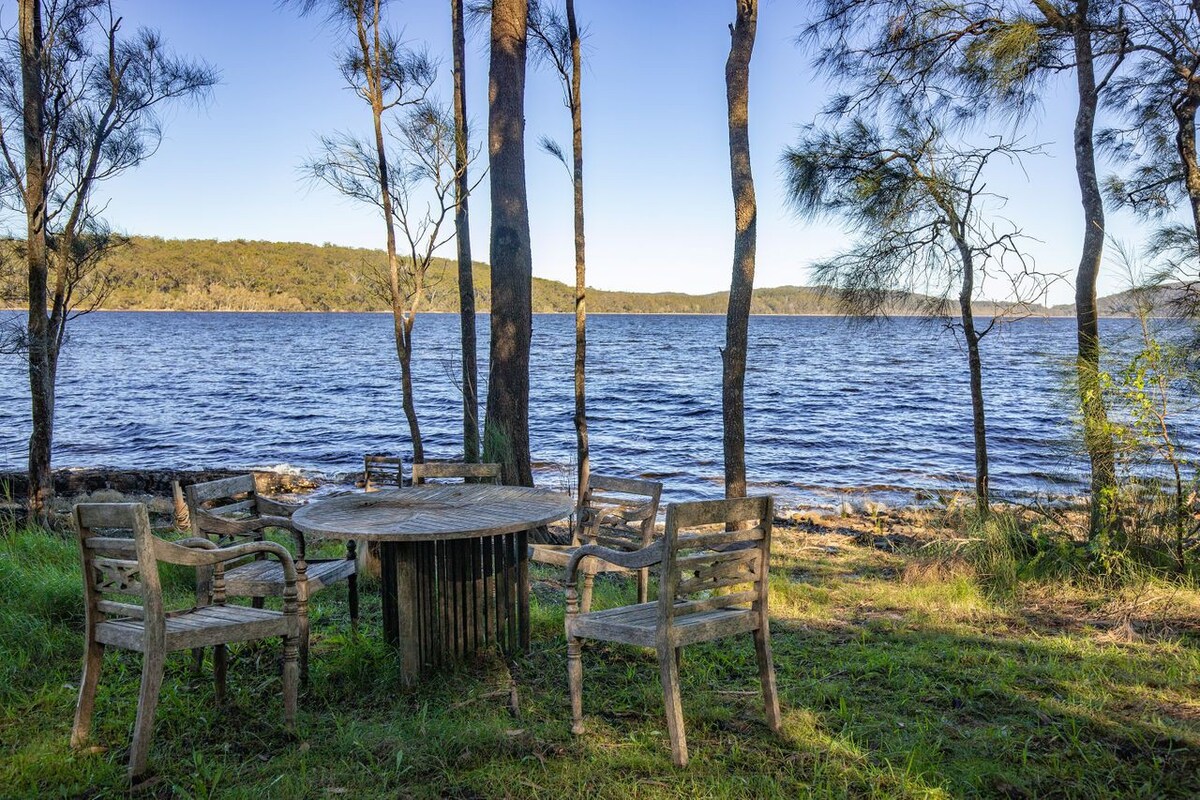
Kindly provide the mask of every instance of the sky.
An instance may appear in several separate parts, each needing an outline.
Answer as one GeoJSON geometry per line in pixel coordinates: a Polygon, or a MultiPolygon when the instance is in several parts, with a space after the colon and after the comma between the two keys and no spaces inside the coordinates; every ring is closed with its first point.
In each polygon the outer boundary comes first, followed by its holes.
{"type": "MultiPolygon", "coordinates": [[[[110,199],[106,217],[115,228],[132,234],[179,238],[251,239],[382,248],[382,223],[375,213],[305,179],[300,168],[322,133],[370,131],[370,109],[346,88],[334,64],[340,37],[318,17],[306,18],[272,0],[116,0],[126,25],[156,28],[175,52],[204,59],[218,69],[222,80],[202,106],[178,106],[165,113],[165,138],[154,158],[99,190],[110,199]]],[[[733,221],[723,74],[734,4],[729,0],[578,0],[577,10],[587,30],[583,91],[588,284],[603,289],[705,293],[729,288],[733,221]]],[[[810,68],[811,55],[795,42],[810,10],[806,0],[762,0],[751,71],[750,134],[759,210],[757,286],[811,284],[808,265],[848,245],[849,237],[834,221],[801,222],[788,210],[778,161],[783,150],[819,112],[832,88],[810,68]]],[[[988,185],[1010,198],[1003,212],[1033,238],[1028,249],[1042,271],[1074,273],[1083,219],[1070,151],[1073,97],[1059,86],[1027,126],[1026,142],[1044,144],[1047,155],[997,169],[988,185]]],[[[571,185],[563,165],[537,148],[539,137],[549,135],[569,148],[570,122],[556,78],[545,68],[530,68],[526,99],[526,146],[534,275],[573,283],[571,185]]],[[[450,101],[450,5],[444,0],[397,0],[390,6],[394,28],[441,60],[440,97],[450,101]]],[[[487,74],[486,31],[479,29],[468,39],[467,88],[473,140],[482,145],[486,126],[487,74]]],[[[471,241],[476,259],[488,259],[488,194],[485,182],[472,196],[471,241]]],[[[1109,229],[1121,240],[1140,242],[1145,225],[1113,213],[1109,229]]],[[[1118,265],[1108,264],[1101,275],[1101,295],[1125,288],[1118,265]]],[[[1052,289],[1051,302],[1070,302],[1073,291],[1065,281],[1052,289]]]]}

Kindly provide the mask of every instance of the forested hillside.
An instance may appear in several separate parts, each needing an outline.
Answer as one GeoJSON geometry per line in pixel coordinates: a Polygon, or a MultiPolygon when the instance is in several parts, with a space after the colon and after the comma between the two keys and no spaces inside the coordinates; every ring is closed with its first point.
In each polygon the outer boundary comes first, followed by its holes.
{"type": "MultiPolygon", "coordinates": [[[[107,309],[164,310],[385,311],[388,306],[377,286],[387,261],[383,251],[328,245],[252,241],[168,240],[155,237],[134,237],[128,247],[116,250],[109,263],[114,286],[103,307],[107,309]]],[[[591,313],[726,313],[726,292],[705,294],[620,292],[590,289],[588,301],[591,313]]],[[[836,299],[809,287],[787,286],[755,290],[752,311],[757,314],[838,314],[836,299]]],[[[454,263],[438,258],[431,269],[426,311],[458,311],[457,276],[454,263]]],[[[533,312],[571,312],[574,289],[558,281],[533,278],[533,312]]],[[[490,277],[488,265],[478,262],[473,266],[478,309],[485,312],[490,306],[490,277]]],[[[18,305],[23,274],[14,268],[0,278],[0,296],[12,305],[18,305]]],[[[900,298],[893,305],[895,313],[911,313],[926,307],[900,298]]],[[[981,304],[980,313],[991,313],[990,304],[981,304]]],[[[1057,308],[1049,313],[1070,313],[1070,309],[1057,308]]]]}

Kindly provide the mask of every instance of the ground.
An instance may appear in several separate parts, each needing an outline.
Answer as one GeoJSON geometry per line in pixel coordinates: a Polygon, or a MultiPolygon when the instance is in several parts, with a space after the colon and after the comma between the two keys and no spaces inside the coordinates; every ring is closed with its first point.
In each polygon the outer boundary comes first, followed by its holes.
{"type": "MultiPolygon", "coordinates": [[[[905,519],[876,517],[822,519],[777,532],[772,568],[772,636],[785,725],[782,737],[765,728],[750,637],[689,648],[682,667],[684,710],[692,762],[683,770],[672,766],[653,651],[593,644],[584,653],[586,736],[569,733],[561,584],[554,570],[534,569],[532,650],[509,664],[493,653],[407,690],[398,684],[395,658],[380,639],[378,598],[371,583],[364,588],[364,624],[358,637],[349,632],[344,587],[325,591],[315,605],[312,687],[302,695],[299,735],[293,739],[282,726],[277,642],[234,648],[228,707],[217,708],[208,674],[194,680],[186,653],[170,657],[150,763],[153,776],[138,792],[152,797],[974,797],[1194,797],[1200,795],[1200,593],[1157,581],[1104,592],[1079,583],[1027,584],[1006,597],[991,597],[971,568],[952,558],[934,557],[905,519]],[[515,715],[510,702],[513,685],[520,703],[515,715]]],[[[81,651],[81,595],[74,541],[27,530],[0,536],[0,796],[105,797],[125,794],[125,763],[136,701],[139,658],[126,652],[106,655],[91,748],[77,753],[68,746],[81,651]]],[[[596,606],[632,600],[630,583],[615,576],[601,584],[596,606]]],[[[168,575],[170,591],[185,599],[190,576],[168,575]]]]}

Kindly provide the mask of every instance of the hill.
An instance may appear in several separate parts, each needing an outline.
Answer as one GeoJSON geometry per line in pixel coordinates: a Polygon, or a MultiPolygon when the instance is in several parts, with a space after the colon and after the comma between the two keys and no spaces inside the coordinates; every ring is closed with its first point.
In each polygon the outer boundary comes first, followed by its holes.
{"type": "MultiPolygon", "coordinates": [[[[252,241],[170,240],[153,237],[134,237],[129,246],[116,252],[109,260],[115,287],[102,307],[110,310],[383,311],[389,307],[379,289],[379,277],[387,267],[383,251],[328,245],[252,241]]],[[[645,293],[589,289],[588,304],[591,313],[671,313],[724,314],[727,292],[693,295],[680,292],[645,293]]],[[[839,314],[836,299],[813,287],[785,286],[755,290],[752,314],[839,314]]],[[[458,306],[457,270],[454,262],[439,258],[430,269],[427,311],[455,312],[458,306]]],[[[533,312],[571,312],[574,288],[559,281],[533,278],[533,312]]],[[[484,312],[491,306],[490,277],[488,265],[476,261],[473,268],[477,308],[484,312]]],[[[895,314],[923,313],[929,308],[923,298],[898,294],[890,309],[895,314]]],[[[22,270],[0,276],[0,297],[18,298],[22,270]]],[[[1053,315],[1072,313],[1069,305],[1036,311],[1053,315]]],[[[987,316],[996,310],[991,303],[980,303],[976,312],[987,316]]]]}

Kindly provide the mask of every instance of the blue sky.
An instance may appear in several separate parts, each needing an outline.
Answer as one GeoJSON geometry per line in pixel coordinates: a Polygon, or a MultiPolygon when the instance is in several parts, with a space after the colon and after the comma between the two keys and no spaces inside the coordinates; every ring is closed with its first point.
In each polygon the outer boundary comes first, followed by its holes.
{"type": "MultiPolygon", "coordinates": [[[[369,130],[369,110],[345,88],[335,68],[336,35],[321,24],[267,0],[117,0],[127,24],[158,28],[175,51],[205,58],[221,71],[222,81],[203,108],[180,107],[167,114],[165,141],[153,160],[103,188],[111,197],[108,219],[130,233],[179,238],[255,239],[381,247],[381,223],[369,210],[340,199],[331,190],[306,183],[299,168],[321,133],[369,130]]],[[[578,13],[589,29],[584,80],[584,118],[589,285],[611,289],[705,292],[728,288],[732,233],[723,73],[734,3],[727,0],[577,0],[578,13]]],[[[778,165],[780,153],[820,108],[830,89],[809,69],[809,56],[794,43],[809,8],[804,0],[763,0],[751,75],[751,140],[759,203],[758,286],[809,283],[808,264],[846,244],[836,223],[799,223],[786,208],[778,165]]],[[[1074,108],[1071,94],[1062,91],[1049,95],[1028,139],[1046,143],[1049,156],[997,172],[991,184],[1011,198],[1005,212],[1037,240],[1028,248],[1043,270],[1074,272],[1082,223],[1069,145],[1074,108]]],[[[547,70],[531,70],[527,93],[527,160],[535,276],[573,281],[570,181],[562,166],[535,147],[542,133],[569,145],[569,119],[555,79],[547,70]]],[[[413,42],[422,42],[443,61],[442,95],[449,99],[449,4],[443,0],[396,0],[391,17],[413,42]]],[[[478,30],[468,45],[468,99],[475,140],[482,143],[486,125],[486,41],[478,30]]],[[[472,241],[476,258],[487,259],[487,186],[473,194],[472,241]]],[[[1137,242],[1140,225],[1115,213],[1112,227],[1119,237],[1137,242]]],[[[1102,294],[1123,288],[1119,268],[1109,264],[1101,281],[1102,294]]],[[[1069,302],[1070,285],[1061,284],[1050,299],[1069,302]]]]}

